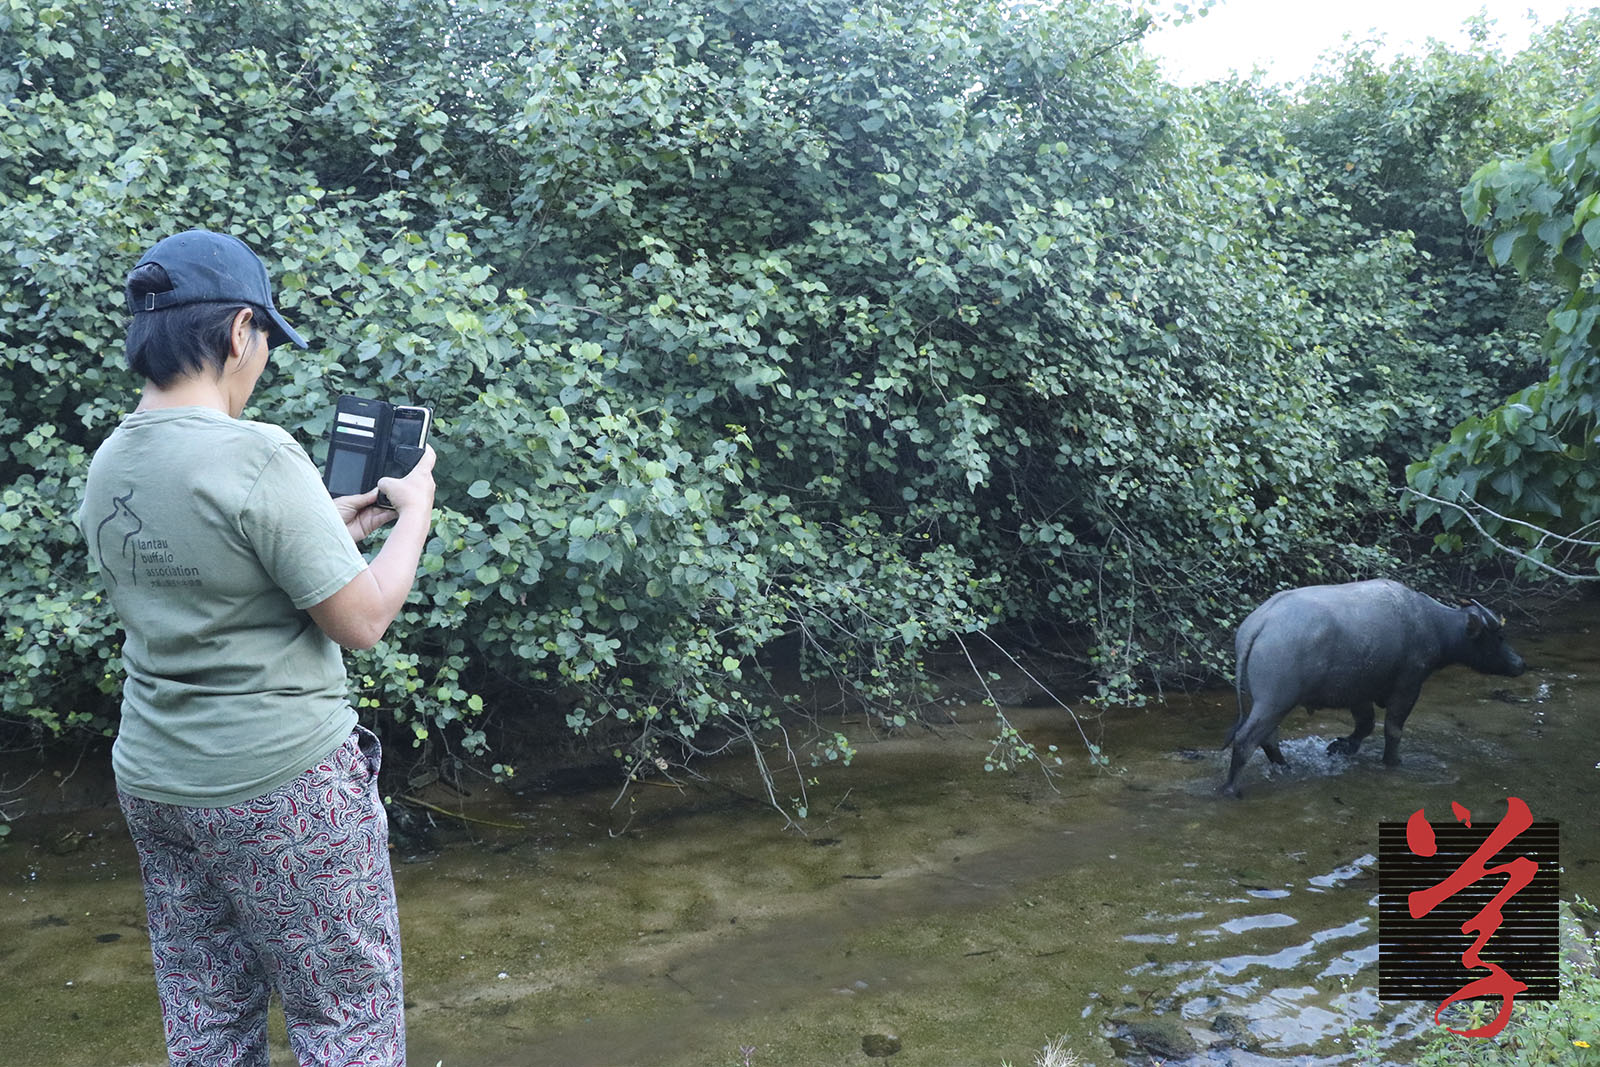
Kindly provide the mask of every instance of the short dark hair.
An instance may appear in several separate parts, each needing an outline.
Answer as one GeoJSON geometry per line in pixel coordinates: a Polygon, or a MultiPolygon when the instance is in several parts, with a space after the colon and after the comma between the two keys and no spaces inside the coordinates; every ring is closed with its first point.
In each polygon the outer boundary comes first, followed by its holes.
{"type": "MultiPolygon", "coordinates": [[[[127,367],[162,388],[180,376],[207,371],[221,372],[230,353],[232,321],[240,309],[249,308],[253,311],[252,327],[266,333],[267,313],[261,306],[242,302],[208,302],[186,304],[134,314],[128,328],[125,347],[127,367]]],[[[142,303],[145,294],[169,292],[174,288],[165,270],[156,263],[137,266],[127,277],[126,294],[131,303],[142,303]]]]}

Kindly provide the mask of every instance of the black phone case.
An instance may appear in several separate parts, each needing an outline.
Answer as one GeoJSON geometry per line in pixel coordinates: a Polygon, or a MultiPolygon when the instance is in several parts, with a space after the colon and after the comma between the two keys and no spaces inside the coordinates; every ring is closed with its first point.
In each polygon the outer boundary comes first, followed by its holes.
{"type": "MultiPolygon", "coordinates": [[[[370,491],[382,477],[403,477],[411,472],[424,454],[424,448],[395,444],[390,439],[395,405],[381,401],[345,395],[338,398],[333,424],[330,428],[324,484],[334,496],[359,495],[370,491]],[[359,481],[352,477],[359,465],[359,481]]],[[[386,507],[393,506],[380,493],[378,504],[386,507]]]]}
{"type": "Polygon", "coordinates": [[[372,489],[380,475],[379,471],[388,450],[389,425],[392,420],[393,406],[381,401],[345,395],[338,398],[333,424],[330,428],[324,482],[332,496],[358,495],[372,489]]]}

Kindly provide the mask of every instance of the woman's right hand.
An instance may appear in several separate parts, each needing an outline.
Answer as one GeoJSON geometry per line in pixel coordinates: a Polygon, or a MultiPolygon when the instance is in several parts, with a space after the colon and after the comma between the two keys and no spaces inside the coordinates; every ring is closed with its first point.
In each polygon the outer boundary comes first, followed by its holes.
{"type": "Polygon", "coordinates": [[[432,471],[437,457],[429,445],[414,469],[405,478],[380,478],[378,485],[395,508],[395,522],[384,544],[369,566],[327,599],[307,609],[313,620],[328,637],[346,648],[367,649],[374,647],[400,612],[413,585],[431,523],[435,486],[432,471]]]}
{"type": "Polygon", "coordinates": [[[412,509],[431,510],[435,494],[435,484],[432,472],[436,461],[436,455],[432,445],[425,445],[422,457],[409,474],[402,478],[383,478],[378,481],[377,489],[383,493],[398,513],[403,514],[412,509]]]}

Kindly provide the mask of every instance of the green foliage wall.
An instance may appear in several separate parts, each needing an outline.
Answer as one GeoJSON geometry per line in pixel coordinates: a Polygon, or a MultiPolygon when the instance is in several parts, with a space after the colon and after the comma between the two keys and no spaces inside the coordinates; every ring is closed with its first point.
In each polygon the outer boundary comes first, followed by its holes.
{"type": "Polygon", "coordinates": [[[1369,395],[1352,400],[1349,369],[1328,353],[1354,351],[1375,315],[1324,310],[1357,277],[1364,295],[1407,280],[1417,256],[1388,219],[1357,225],[1330,190],[1316,152],[1277,134],[1238,138],[1248,101],[1172,90],[1136,48],[1145,25],[1113,5],[784,2],[307,2],[254,4],[1,0],[0,155],[0,477],[7,614],[0,716],[58,728],[114,720],[117,634],[70,521],[89,453],[135,398],[120,358],[122,274],[161,235],[196,224],[235,232],[269,259],[286,314],[315,347],[279,356],[254,409],[319,453],[334,394],[349,390],[436,407],[441,513],[416,594],[384,645],[351,661],[361,706],[414,731],[483,750],[486,730],[552,707],[632,761],[674,760],[734,738],[765,736],[779,720],[763,660],[779,644],[891,723],[928,653],[963,632],[1026,626],[1055,635],[1082,659],[1101,695],[1128,698],[1140,682],[1206,678],[1222,666],[1231,623],[1278,586],[1387,568],[1393,509],[1369,395]]]}
{"type": "MultiPolygon", "coordinates": [[[[1412,485],[1426,497],[1418,507],[1424,517],[1440,514],[1448,530],[1469,514],[1485,533],[1517,548],[1532,565],[1550,569],[1578,555],[1582,571],[1591,571],[1596,547],[1589,533],[1600,516],[1600,476],[1594,469],[1600,346],[1600,95],[1595,95],[1572,114],[1568,130],[1524,158],[1491,162],[1475,174],[1462,199],[1470,216],[1488,229],[1487,249],[1492,262],[1513,266],[1518,276],[1544,279],[1560,296],[1552,301],[1541,345],[1548,362],[1548,377],[1518,392],[1493,411],[1461,422],[1428,460],[1412,468],[1412,485]]],[[[1460,545],[1461,535],[1447,532],[1440,541],[1460,545]]]]}
{"type": "Polygon", "coordinates": [[[1222,87],[1222,105],[1230,116],[1218,135],[1254,165],[1312,175],[1280,226],[1293,276],[1306,289],[1308,314],[1296,340],[1318,351],[1340,383],[1343,436],[1350,447],[1383,457],[1394,482],[1464,419],[1543,376],[1539,334],[1556,291],[1541,277],[1518,278],[1485,256],[1481,233],[1463,213],[1459,193],[1486,159],[1525,152],[1549,139],[1574,101],[1600,87],[1600,71],[1592,57],[1600,19],[1591,13],[1572,16],[1536,36],[1528,50],[1507,57],[1485,46],[1495,27],[1480,18],[1468,21],[1479,44],[1459,52],[1438,43],[1420,54],[1378,64],[1374,44],[1355,46],[1300,88],[1286,89],[1247,83],[1222,87]]]}

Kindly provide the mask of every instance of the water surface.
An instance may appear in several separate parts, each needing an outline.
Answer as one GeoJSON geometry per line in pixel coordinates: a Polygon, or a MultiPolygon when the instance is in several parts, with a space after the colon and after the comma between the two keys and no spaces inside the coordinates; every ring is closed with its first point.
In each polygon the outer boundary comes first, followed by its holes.
{"type": "MultiPolygon", "coordinates": [[[[1133,1051],[1121,1038],[1129,1021],[1168,1020],[1216,1048],[1191,1063],[1332,1065],[1351,1062],[1351,1025],[1375,1026],[1398,1061],[1430,1012],[1376,1001],[1377,826],[1424,807],[1437,821],[1457,800],[1487,822],[1500,819],[1508,794],[1523,797],[1537,818],[1562,822],[1563,895],[1600,896],[1600,840],[1592,830],[1600,776],[1598,607],[1571,609],[1543,630],[1511,628],[1531,670],[1514,681],[1449,670],[1431,680],[1406,728],[1402,768],[1385,770],[1373,742],[1354,761],[1324,756],[1325,742],[1350,730],[1347,712],[1296,713],[1284,726],[1288,770],[1269,775],[1259,752],[1246,772],[1241,802],[1216,797],[1225,758],[1215,747],[1235,717],[1231,692],[1174,698],[1150,709],[1109,711],[1095,728],[1114,769],[1094,771],[1059,707],[1009,711],[1029,738],[1068,757],[1060,775],[985,773],[991,722],[983,708],[961,709],[958,724],[863,745],[854,766],[819,770],[802,834],[765,806],[760,779],[742,757],[707,768],[715,782],[641,785],[620,802],[611,788],[569,795],[480,792],[465,800],[436,785],[425,798],[480,820],[470,824],[439,817],[431,839],[397,851],[413,1065],[787,1067],[865,1062],[863,1036],[894,1035],[896,1066],[1032,1064],[1034,1049],[1063,1034],[1086,1063],[1112,1067],[1133,1051]],[[1229,1047],[1211,1025],[1224,1012],[1244,1020],[1258,1051],[1229,1047]]],[[[63,791],[0,793],[10,813],[52,795],[66,811],[20,815],[0,853],[0,1044],[8,1062],[38,1066],[164,1063],[136,863],[99,765],[80,767],[63,791]]],[[[277,1023],[277,1064],[289,1062],[277,1023]]]]}

